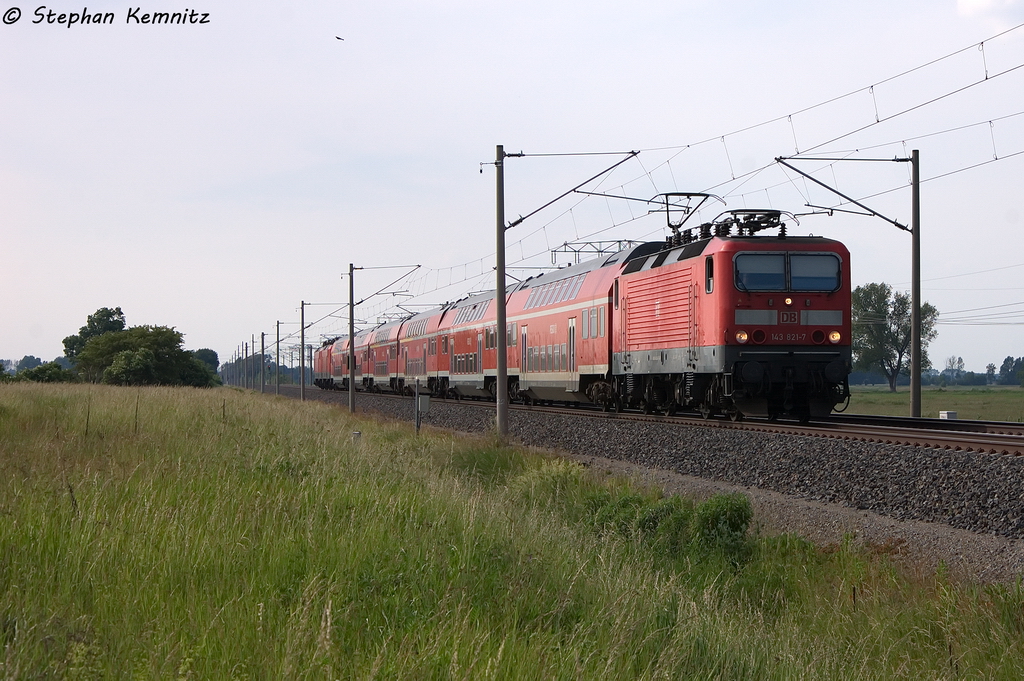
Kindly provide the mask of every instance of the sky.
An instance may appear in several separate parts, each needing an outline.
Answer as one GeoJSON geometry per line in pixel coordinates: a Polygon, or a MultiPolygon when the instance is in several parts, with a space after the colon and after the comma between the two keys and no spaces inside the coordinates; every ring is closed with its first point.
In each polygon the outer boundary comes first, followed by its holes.
{"type": "MultiPolygon", "coordinates": [[[[355,263],[361,325],[493,287],[495,227],[495,146],[529,155],[505,160],[506,216],[525,215],[618,162],[630,151],[641,152],[584,187],[591,192],[648,199],[661,192],[696,191],[720,196],[691,220],[708,221],[726,209],[771,207],[799,215],[788,232],[838,238],[850,247],[852,285],[884,281],[903,291],[910,288],[910,235],[882,219],[841,212],[799,216],[817,206],[857,209],[773,162],[780,156],[876,159],[880,162],[794,160],[793,164],[903,225],[910,222],[909,164],[890,162],[921,150],[923,298],[941,311],[937,337],[928,351],[935,367],[958,355],[972,371],[1023,353],[1024,253],[1021,242],[1024,147],[1024,67],[1024,0],[713,1],[555,2],[278,2],[217,0],[193,6],[195,24],[142,23],[150,12],[183,12],[185,5],[88,2],[87,14],[113,13],[113,23],[68,23],[82,2],[42,6],[7,0],[0,34],[0,359],[54,358],[95,309],[121,306],[129,323],[175,326],[190,349],[213,348],[226,360],[252,337],[297,334],[301,301],[307,301],[308,343],[347,331],[348,264],[355,263]]],[[[642,202],[572,194],[507,231],[509,274],[523,279],[553,264],[551,249],[566,242],[663,239],[666,219],[642,202]]]]}

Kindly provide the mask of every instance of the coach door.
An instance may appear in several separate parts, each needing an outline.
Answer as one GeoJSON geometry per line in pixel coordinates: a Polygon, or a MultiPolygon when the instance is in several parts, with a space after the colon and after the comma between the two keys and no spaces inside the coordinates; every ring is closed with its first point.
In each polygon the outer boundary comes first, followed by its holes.
{"type": "Polygon", "coordinates": [[[533,367],[529,365],[529,356],[527,343],[528,333],[528,326],[523,324],[520,328],[520,341],[519,345],[520,351],[520,365],[519,369],[520,375],[520,388],[525,390],[528,386],[527,381],[527,375],[528,371],[532,371],[533,367]]]}
{"type": "Polygon", "coordinates": [[[579,372],[577,362],[576,339],[576,317],[568,319],[567,341],[568,379],[567,392],[577,392],[579,389],[579,372]]]}

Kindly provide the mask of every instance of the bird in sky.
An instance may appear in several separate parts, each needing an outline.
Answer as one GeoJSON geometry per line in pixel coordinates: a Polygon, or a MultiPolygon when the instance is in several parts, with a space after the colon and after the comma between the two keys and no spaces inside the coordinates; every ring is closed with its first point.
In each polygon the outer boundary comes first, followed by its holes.
{"type": "Polygon", "coordinates": [[[344,38],[343,38],[336,36],[336,39],[344,41],[344,38]]]}

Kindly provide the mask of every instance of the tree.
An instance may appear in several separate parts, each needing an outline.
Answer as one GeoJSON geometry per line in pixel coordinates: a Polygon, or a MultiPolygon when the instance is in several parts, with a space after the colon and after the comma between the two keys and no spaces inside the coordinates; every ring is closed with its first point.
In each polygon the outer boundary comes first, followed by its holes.
{"type": "Polygon", "coordinates": [[[126,325],[124,315],[120,307],[112,308],[99,308],[94,314],[88,316],[86,325],[81,327],[78,334],[66,337],[63,341],[66,359],[75,365],[79,353],[83,350],[90,339],[107,333],[123,331],[126,325]]]}
{"type": "Polygon", "coordinates": [[[103,382],[118,385],[150,385],[156,383],[156,358],[153,352],[144,346],[136,350],[124,350],[116,354],[110,366],[103,371],[103,382]]]}
{"type": "Polygon", "coordinates": [[[1003,361],[999,370],[999,374],[998,383],[1002,385],[1012,385],[1018,383],[1018,375],[1024,368],[1024,357],[1015,358],[1011,356],[1007,356],[1003,361]]]}
{"type": "Polygon", "coordinates": [[[40,358],[30,355],[26,355],[16,364],[16,372],[18,373],[41,366],[43,363],[40,358]]]}
{"type": "Polygon", "coordinates": [[[947,376],[949,381],[955,384],[958,383],[964,374],[965,365],[962,357],[954,356],[949,356],[946,361],[945,370],[942,372],[947,376]]]}
{"type": "Polygon", "coordinates": [[[992,362],[986,366],[986,382],[990,385],[995,384],[996,380],[996,367],[992,362]]]}
{"type": "Polygon", "coordinates": [[[215,374],[219,366],[219,360],[218,355],[214,350],[207,348],[203,348],[198,350],[193,351],[192,354],[201,361],[205,363],[215,374]]]}
{"type": "Polygon", "coordinates": [[[36,382],[53,383],[62,383],[77,382],[77,375],[55,362],[50,362],[18,373],[18,379],[36,382]]]}
{"type": "MultiPolygon", "coordinates": [[[[852,294],[852,313],[853,333],[852,344],[855,368],[862,370],[878,369],[887,377],[891,392],[895,392],[898,375],[910,372],[910,344],[912,339],[911,318],[912,305],[910,295],[904,292],[894,292],[889,284],[881,283],[872,283],[857,287],[852,294]]],[[[938,317],[938,310],[928,303],[921,303],[921,319],[922,371],[930,366],[926,345],[936,337],[935,325],[938,317]]]]}
{"type": "Polygon", "coordinates": [[[220,383],[215,374],[190,352],[182,349],[183,335],[172,327],[148,326],[130,327],[122,331],[108,332],[91,338],[78,355],[76,365],[78,371],[86,380],[128,385],[152,384],[208,387],[220,383]]]}

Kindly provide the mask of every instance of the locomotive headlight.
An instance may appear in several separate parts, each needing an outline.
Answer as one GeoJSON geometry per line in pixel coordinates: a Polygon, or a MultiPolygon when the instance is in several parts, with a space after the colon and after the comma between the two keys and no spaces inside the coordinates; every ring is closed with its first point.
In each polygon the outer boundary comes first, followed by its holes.
{"type": "Polygon", "coordinates": [[[737,342],[743,344],[747,342],[749,337],[747,332],[743,330],[736,331],[735,337],[737,342]]]}
{"type": "Polygon", "coordinates": [[[786,306],[791,306],[793,302],[793,299],[789,297],[786,297],[784,301],[786,306]]]}
{"type": "Polygon", "coordinates": [[[830,342],[834,344],[839,343],[842,337],[840,332],[835,330],[830,332],[828,337],[830,342]]]}

